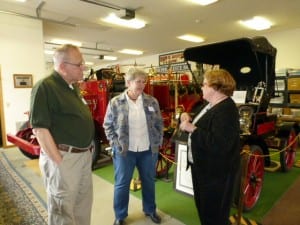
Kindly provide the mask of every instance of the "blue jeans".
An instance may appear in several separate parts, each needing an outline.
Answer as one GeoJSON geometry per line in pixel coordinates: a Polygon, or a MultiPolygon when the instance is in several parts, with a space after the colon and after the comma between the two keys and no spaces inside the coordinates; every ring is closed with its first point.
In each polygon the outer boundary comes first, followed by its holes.
{"type": "Polygon", "coordinates": [[[142,193],[143,213],[150,214],[156,211],[155,194],[155,183],[156,165],[158,153],[154,153],[150,150],[145,151],[141,152],[137,152],[127,151],[125,154],[121,155],[116,148],[113,148],[113,155],[115,183],[114,188],[114,204],[115,218],[121,220],[125,219],[128,215],[129,194],[130,188],[130,184],[133,174],[135,167],[137,167],[142,185],[142,193]]]}

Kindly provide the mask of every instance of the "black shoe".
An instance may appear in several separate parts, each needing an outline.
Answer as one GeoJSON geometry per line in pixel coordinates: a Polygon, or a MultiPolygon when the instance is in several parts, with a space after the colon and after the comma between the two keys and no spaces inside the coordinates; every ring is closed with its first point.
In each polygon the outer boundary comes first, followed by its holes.
{"type": "Polygon", "coordinates": [[[147,214],[147,212],[145,215],[150,217],[151,219],[154,223],[159,224],[161,223],[161,217],[155,212],[151,214],[147,214]]]}
{"type": "Polygon", "coordinates": [[[113,224],[114,225],[125,225],[125,224],[124,220],[118,220],[116,219],[113,224]]]}

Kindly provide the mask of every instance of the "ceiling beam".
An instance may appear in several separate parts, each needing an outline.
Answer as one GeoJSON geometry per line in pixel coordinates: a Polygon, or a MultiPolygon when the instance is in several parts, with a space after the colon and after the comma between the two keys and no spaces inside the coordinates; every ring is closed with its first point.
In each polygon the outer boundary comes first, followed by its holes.
{"type": "Polygon", "coordinates": [[[99,6],[108,8],[118,10],[125,9],[125,8],[109,3],[101,1],[91,0],[79,0],[81,1],[92,4],[97,5],[99,6]]]}

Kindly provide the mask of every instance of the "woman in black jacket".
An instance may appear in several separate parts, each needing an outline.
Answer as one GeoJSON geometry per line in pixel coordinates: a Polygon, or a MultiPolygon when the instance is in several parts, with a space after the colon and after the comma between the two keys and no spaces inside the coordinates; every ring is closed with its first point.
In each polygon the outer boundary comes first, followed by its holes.
{"type": "Polygon", "coordinates": [[[196,113],[193,119],[186,112],[181,115],[181,120],[180,129],[189,132],[188,147],[188,163],[191,167],[194,195],[196,205],[200,219],[202,225],[229,225],[229,215],[232,201],[235,179],[240,163],[240,148],[239,143],[240,139],[239,132],[240,131],[238,110],[234,102],[231,98],[236,84],[230,73],[222,69],[217,70],[212,70],[205,73],[202,89],[203,93],[203,97],[208,103],[203,106],[200,112],[196,113]]]}

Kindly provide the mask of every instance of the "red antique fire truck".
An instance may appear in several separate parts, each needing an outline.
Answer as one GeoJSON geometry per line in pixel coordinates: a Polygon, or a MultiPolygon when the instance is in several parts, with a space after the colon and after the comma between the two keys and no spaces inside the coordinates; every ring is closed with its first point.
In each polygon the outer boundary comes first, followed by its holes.
{"type": "MultiPolygon", "coordinates": [[[[155,96],[158,100],[160,105],[165,127],[165,136],[157,166],[157,176],[161,177],[165,175],[171,167],[174,160],[174,149],[171,142],[171,137],[175,127],[170,124],[174,121],[175,109],[179,107],[180,109],[190,111],[194,105],[202,103],[201,95],[198,89],[186,79],[186,74],[169,73],[150,76],[145,88],[145,92],[155,96]]],[[[117,73],[112,69],[101,69],[93,73],[83,81],[78,84],[81,90],[81,94],[87,102],[93,117],[96,131],[94,142],[95,146],[95,150],[93,156],[93,169],[98,168],[102,162],[110,160],[110,154],[108,145],[102,125],[104,120],[106,109],[109,99],[123,91],[125,88],[125,83],[122,74],[117,73]]],[[[40,151],[40,147],[35,137],[32,132],[29,122],[25,122],[17,134],[7,134],[7,140],[19,147],[20,151],[26,156],[32,159],[39,157],[40,151]]]]}

